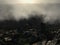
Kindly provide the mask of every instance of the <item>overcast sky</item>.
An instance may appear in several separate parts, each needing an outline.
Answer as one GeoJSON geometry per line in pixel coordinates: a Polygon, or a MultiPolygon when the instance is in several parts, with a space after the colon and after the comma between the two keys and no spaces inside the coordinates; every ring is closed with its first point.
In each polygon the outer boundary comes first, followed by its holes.
{"type": "MultiPolygon", "coordinates": [[[[32,0],[31,1],[36,1],[38,3],[60,3],[60,0],[32,0]]],[[[1,4],[2,2],[6,3],[11,4],[21,3],[21,1],[25,1],[25,0],[4,0],[0,0],[1,4]]],[[[30,1],[30,0],[26,0],[27,1],[30,1]]]]}

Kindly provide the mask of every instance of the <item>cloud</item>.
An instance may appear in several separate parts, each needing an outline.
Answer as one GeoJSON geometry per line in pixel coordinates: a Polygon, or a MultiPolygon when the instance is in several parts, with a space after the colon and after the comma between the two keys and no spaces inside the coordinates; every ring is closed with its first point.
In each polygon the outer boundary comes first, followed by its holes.
{"type": "MultiPolygon", "coordinates": [[[[4,0],[0,0],[1,3],[0,3],[1,5],[0,5],[0,9],[1,11],[0,11],[0,20],[2,20],[2,19],[10,19],[12,17],[12,18],[15,18],[17,20],[21,19],[21,18],[28,18],[29,16],[31,16],[30,14],[38,14],[38,16],[40,16],[40,14],[43,14],[46,17],[44,18],[44,22],[54,22],[55,20],[59,20],[60,19],[60,4],[59,3],[60,1],[59,0],[42,0],[41,2],[38,0],[41,3],[42,2],[42,4],[17,4],[16,2],[14,2],[14,0],[13,1],[12,0],[6,0],[4,1],[4,0]],[[2,6],[2,2],[4,2],[2,6]],[[11,3],[14,3],[14,4],[11,4],[11,3]],[[9,10],[7,8],[10,8],[9,10]],[[45,5],[44,3],[46,3],[45,5]],[[7,7],[6,5],[8,5],[7,7]],[[10,7],[11,7],[11,8],[10,7]],[[7,10],[8,10],[8,11],[7,10]],[[6,15],[7,14],[7,15],[6,15]]],[[[15,0],[15,1],[17,1],[17,0],[15,0]]]]}
{"type": "Polygon", "coordinates": [[[12,8],[11,5],[0,4],[0,20],[8,20],[12,18],[13,18],[12,11],[11,12],[12,8]]]}
{"type": "Polygon", "coordinates": [[[44,17],[45,15],[44,22],[54,22],[56,20],[60,19],[60,4],[59,3],[57,4],[48,4],[44,5],[46,4],[41,4],[29,5],[14,5],[13,8],[13,14],[14,16],[17,20],[21,18],[28,18],[29,16],[33,16],[29,14],[37,14],[39,17],[41,13],[42,14],[43,14],[44,17]]]}

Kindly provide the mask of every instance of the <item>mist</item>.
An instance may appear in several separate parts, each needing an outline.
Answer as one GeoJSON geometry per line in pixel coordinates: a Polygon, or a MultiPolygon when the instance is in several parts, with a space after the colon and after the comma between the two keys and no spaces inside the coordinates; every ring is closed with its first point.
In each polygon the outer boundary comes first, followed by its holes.
{"type": "Polygon", "coordinates": [[[50,1],[50,2],[46,0],[44,0],[41,2],[36,4],[19,4],[13,1],[10,1],[10,2],[12,2],[12,3],[9,3],[9,1],[6,0],[5,2],[2,0],[2,1],[0,0],[1,2],[4,2],[4,3],[0,3],[0,20],[10,20],[10,19],[13,20],[14,19],[14,20],[19,20],[25,18],[28,19],[30,16],[35,16],[36,14],[37,16],[41,16],[41,13],[43,15],[44,18],[43,19],[44,19],[44,21],[42,21],[46,23],[46,22],[52,23],[55,22],[57,20],[60,21],[60,3],[59,3],[60,1],[59,0],[55,0],[55,1],[53,0],[53,1],[50,1]],[[45,2],[44,2],[45,1],[45,2]],[[13,3],[13,4],[12,4],[13,3]]]}

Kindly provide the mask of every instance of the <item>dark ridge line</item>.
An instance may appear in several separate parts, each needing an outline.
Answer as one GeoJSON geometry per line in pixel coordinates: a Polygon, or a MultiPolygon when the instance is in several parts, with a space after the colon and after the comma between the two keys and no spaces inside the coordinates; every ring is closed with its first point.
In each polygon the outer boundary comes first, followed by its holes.
{"type": "Polygon", "coordinates": [[[18,28],[26,27],[27,24],[27,28],[29,26],[33,28],[37,28],[41,27],[41,28],[45,26],[45,28],[51,28],[52,29],[56,28],[60,28],[60,24],[53,24],[43,23],[43,18],[41,17],[33,16],[35,17],[31,17],[28,19],[20,19],[19,21],[13,20],[8,20],[0,21],[0,29],[17,29],[15,28],[19,29],[18,28]],[[53,27],[54,28],[52,28],[52,27],[53,27]]]}

